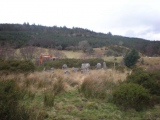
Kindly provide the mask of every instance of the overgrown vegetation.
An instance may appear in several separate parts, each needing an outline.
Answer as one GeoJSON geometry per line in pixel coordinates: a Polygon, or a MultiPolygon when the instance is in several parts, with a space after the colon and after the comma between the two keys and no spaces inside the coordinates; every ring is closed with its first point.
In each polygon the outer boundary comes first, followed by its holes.
{"type": "Polygon", "coordinates": [[[0,60],[0,73],[3,73],[1,74],[6,73],[6,74],[13,73],[23,73],[26,72],[24,73],[29,72],[33,72],[35,70],[35,66],[34,65],[31,61],[27,61],[15,60],[0,60]]]}
{"type": "Polygon", "coordinates": [[[26,94],[22,89],[18,87],[15,80],[2,80],[1,78],[0,83],[0,116],[1,120],[20,120],[29,119],[32,115],[31,111],[24,107],[19,104],[19,100],[22,100],[24,95],[26,94]]]}
{"type": "MultiPolygon", "coordinates": [[[[84,63],[90,63],[91,68],[95,68],[95,65],[98,63],[102,63],[105,61],[102,59],[96,58],[94,59],[83,59],[85,60],[81,59],[61,59],[45,63],[44,65],[45,67],[49,67],[60,68],[61,69],[63,64],[68,64],[66,65],[70,68],[75,67],[81,67],[81,64],[84,63]]],[[[107,66],[109,66],[114,63],[109,62],[108,61],[107,66]]]]}
{"type": "Polygon", "coordinates": [[[137,69],[133,70],[133,73],[129,76],[127,78],[126,82],[131,83],[135,83],[141,85],[145,88],[149,90],[150,94],[155,95],[156,95],[160,96],[160,71],[145,71],[142,69],[137,69]]]}
{"type": "Polygon", "coordinates": [[[119,86],[119,87],[114,90],[113,95],[113,99],[114,103],[120,106],[124,109],[133,109],[138,110],[136,111],[143,110],[145,108],[149,107],[150,100],[150,96],[148,90],[137,84],[129,83],[127,84],[123,84],[119,86]]]}
{"type": "Polygon", "coordinates": [[[63,78],[59,77],[58,78],[57,82],[56,80],[55,82],[51,88],[45,91],[44,100],[44,105],[47,106],[52,107],[54,104],[55,97],[61,93],[65,90],[64,87],[64,85],[63,78]]]}
{"type": "MultiPolygon", "coordinates": [[[[71,120],[78,119],[76,120],[87,119],[87,120],[91,119],[95,120],[100,119],[104,120],[109,119],[117,119],[122,120],[127,119],[131,120],[138,119],[159,119],[160,113],[158,112],[160,109],[159,105],[156,103],[152,109],[145,109],[151,104],[147,100],[149,95],[149,99],[153,100],[148,91],[140,85],[133,83],[123,83],[123,79],[127,78],[122,76],[127,74],[126,71],[122,73],[114,71],[93,70],[89,73],[85,74],[74,73],[74,72],[69,75],[64,74],[62,70],[58,70],[54,73],[46,72],[36,72],[25,75],[21,74],[0,76],[0,81],[8,81],[7,78],[14,78],[13,83],[15,84],[6,84],[10,87],[4,87],[7,85],[0,83],[1,92],[0,96],[3,99],[0,99],[6,101],[6,97],[10,99],[16,100],[14,95],[9,95],[13,93],[18,95],[17,106],[19,107],[14,107],[14,116],[21,116],[20,120],[24,118],[24,119],[37,120],[45,120],[43,119],[52,120],[54,119],[59,120],[71,120]],[[119,108],[119,103],[117,107],[113,102],[114,98],[114,94],[111,93],[115,90],[122,91],[126,91],[121,94],[117,93],[116,95],[124,95],[128,94],[128,98],[124,96],[119,101],[117,97],[117,102],[121,102],[128,111],[119,108]],[[142,106],[140,106],[144,108],[143,111],[135,111],[142,109],[136,107],[135,103],[136,99],[139,102],[143,102],[140,100],[144,100],[142,106]],[[6,93],[2,92],[1,91],[5,91],[6,88],[14,88],[14,86],[18,87],[19,92],[14,93],[17,89],[11,89],[6,93]],[[125,89],[120,85],[126,85],[125,89]],[[132,102],[127,102],[130,98],[132,102]],[[119,90],[120,87],[123,90],[119,90]],[[123,103],[121,100],[124,100],[123,103]],[[148,105],[144,104],[148,103],[148,105]]],[[[159,78],[159,75],[155,71],[154,78],[159,78]]],[[[157,98],[154,95],[154,99],[156,102],[157,98]]],[[[7,103],[3,102],[3,105],[7,105],[7,103]]],[[[13,101],[8,101],[9,104],[13,101]]]]}
{"type": "Polygon", "coordinates": [[[112,91],[115,87],[116,86],[115,83],[109,80],[100,79],[98,80],[99,79],[96,80],[91,77],[87,77],[89,78],[85,78],[80,88],[79,87],[79,92],[85,94],[83,95],[87,98],[91,98],[104,99],[110,99],[112,92],[112,91]]]}

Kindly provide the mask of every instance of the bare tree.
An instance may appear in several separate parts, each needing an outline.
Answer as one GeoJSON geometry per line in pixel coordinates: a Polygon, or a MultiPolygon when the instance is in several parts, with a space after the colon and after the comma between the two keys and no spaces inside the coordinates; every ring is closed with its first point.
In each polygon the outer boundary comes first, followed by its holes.
{"type": "Polygon", "coordinates": [[[66,58],[66,56],[61,50],[49,49],[48,52],[50,54],[54,56],[54,57],[61,58],[66,58]]]}
{"type": "Polygon", "coordinates": [[[21,48],[20,51],[21,57],[25,60],[33,60],[36,56],[35,57],[36,48],[32,46],[28,46],[28,47],[21,48]]]}
{"type": "Polygon", "coordinates": [[[84,40],[86,41],[82,41],[78,43],[78,44],[79,50],[80,48],[83,52],[87,52],[87,51],[90,47],[89,43],[87,42],[89,41],[84,40]]]}

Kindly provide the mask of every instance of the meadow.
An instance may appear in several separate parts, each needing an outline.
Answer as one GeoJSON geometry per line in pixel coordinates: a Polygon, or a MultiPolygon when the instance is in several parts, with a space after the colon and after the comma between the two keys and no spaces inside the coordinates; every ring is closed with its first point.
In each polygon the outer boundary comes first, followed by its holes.
{"type": "MultiPolygon", "coordinates": [[[[125,67],[121,67],[118,69],[123,57],[116,57],[110,57],[105,56],[101,57],[107,62],[116,62],[116,69],[114,69],[114,65],[106,70],[99,70],[93,69],[86,73],[76,72],[72,72],[72,68],[68,68],[71,74],[65,74],[63,69],[56,69],[53,71],[37,71],[26,73],[17,73],[5,74],[0,76],[0,83],[5,84],[6,82],[6,87],[1,84],[1,91],[12,88],[9,83],[5,81],[14,81],[21,94],[18,100],[18,104],[12,111],[12,104],[9,108],[9,111],[13,112],[15,116],[11,116],[12,120],[16,116],[21,120],[25,119],[32,120],[113,120],[160,120],[160,105],[158,104],[152,107],[138,111],[132,108],[126,110],[114,104],[113,99],[113,91],[121,84],[126,81],[127,77],[132,74],[132,70],[125,67]],[[17,111],[18,113],[14,113],[13,111],[17,111]]],[[[158,70],[160,65],[160,57],[141,57],[137,64],[138,67],[144,68],[148,70],[158,70]]],[[[61,51],[66,58],[81,58],[85,55],[80,51],[61,51]]],[[[98,54],[102,54],[103,50],[99,49],[94,51],[98,54]]],[[[44,49],[45,53],[48,54],[50,50],[44,49]]],[[[148,75],[144,74],[144,78],[148,79],[148,75]]],[[[1,98],[5,97],[2,92],[1,98]]],[[[9,97],[14,98],[14,95],[10,95],[9,97]]],[[[156,77],[159,78],[158,74],[156,77]]],[[[0,113],[5,112],[4,110],[0,113]]]]}
{"type": "Polygon", "coordinates": [[[118,120],[139,120],[141,119],[146,120],[150,120],[154,119],[156,120],[160,119],[160,106],[158,105],[153,108],[138,112],[133,109],[125,110],[123,111],[112,102],[112,92],[120,83],[124,81],[129,74],[130,74],[128,70],[126,70],[123,72],[116,71],[112,69],[108,69],[107,71],[101,70],[92,70],[88,73],[82,74],[79,72],[71,72],[71,74],[64,74],[64,70],[58,69],[53,72],[45,72],[47,71],[39,72],[34,72],[26,75],[24,74],[12,74],[5,76],[1,76],[0,79],[2,81],[13,80],[17,83],[18,87],[25,91],[23,98],[19,101],[20,105],[25,107],[26,112],[31,111],[28,119],[39,120],[98,120],[111,120],[109,119],[118,120]],[[81,87],[85,82],[90,88],[95,90],[99,87],[100,88],[104,88],[101,92],[103,93],[103,90],[107,91],[105,96],[105,98],[89,97],[85,96],[81,91],[81,87]],[[104,83],[108,83],[105,84],[105,88],[104,87],[104,83]]]}

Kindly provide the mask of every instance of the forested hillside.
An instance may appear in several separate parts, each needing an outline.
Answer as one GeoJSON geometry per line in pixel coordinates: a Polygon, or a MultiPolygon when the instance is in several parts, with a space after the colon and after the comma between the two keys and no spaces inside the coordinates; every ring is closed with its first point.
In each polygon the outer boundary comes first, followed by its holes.
{"type": "Polygon", "coordinates": [[[15,47],[15,48],[19,48],[23,46],[27,46],[29,45],[43,47],[47,48],[68,49],[76,49],[80,41],[88,41],[88,42],[91,46],[95,48],[98,47],[114,45],[119,45],[124,46],[130,48],[134,48],[146,55],[153,56],[159,56],[160,54],[160,41],[149,41],[144,39],[136,38],[132,38],[114,35],[113,36],[111,32],[106,33],[108,34],[101,33],[97,33],[93,31],[86,29],[73,27],[72,29],[65,27],[56,27],[58,26],[49,27],[38,25],[32,24],[34,25],[30,25],[27,23],[22,24],[24,25],[18,24],[0,24],[0,45],[3,46],[7,44],[9,44],[15,47]]]}

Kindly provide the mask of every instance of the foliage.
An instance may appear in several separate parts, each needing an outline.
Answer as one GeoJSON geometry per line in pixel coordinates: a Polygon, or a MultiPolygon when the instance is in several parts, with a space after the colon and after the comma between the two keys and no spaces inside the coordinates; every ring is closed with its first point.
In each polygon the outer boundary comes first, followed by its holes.
{"type": "Polygon", "coordinates": [[[60,94],[65,90],[64,87],[64,83],[62,78],[60,76],[58,79],[53,85],[51,89],[45,91],[44,100],[44,106],[52,107],[54,104],[55,97],[60,94]]]}
{"type": "MultiPolygon", "coordinates": [[[[157,105],[151,109],[147,109],[141,112],[132,109],[125,111],[121,109],[114,104],[107,100],[109,96],[110,97],[112,101],[112,94],[111,90],[113,90],[118,87],[111,83],[114,81],[109,79],[105,85],[105,89],[109,89],[107,91],[111,93],[111,96],[107,95],[106,99],[101,98],[95,99],[95,97],[84,97],[84,96],[83,92],[78,92],[78,88],[80,87],[70,85],[67,81],[66,75],[65,74],[62,80],[63,84],[65,84],[66,88],[66,92],[62,92],[62,94],[59,94],[55,97],[54,102],[54,107],[45,107],[44,104],[44,96],[46,92],[52,90],[53,86],[54,83],[59,79],[58,76],[59,76],[63,77],[63,75],[55,72],[52,78],[50,78],[50,73],[44,72],[38,72],[40,73],[35,72],[26,76],[21,74],[19,75],[17,74],[13,75],[5,76],[4,81],[7,81],[5,77],[14,78],[18,78],[13,80],[17,83],[20,88],[22,87],[24,88],[28,91],[23,98],[22,94],[21,96],[19,97],[24,99],[19,100],[19,105],[16,111],[18,113],[13,115],[16,116],[16,120],[45,120],[43,119],[50,120],[101,120],[107,120],[105,119],[112,120],[135,120],[135,119],[139,120],[143,119],[144,120],[153,120],[160,119],[160,106],[158,105],[157,105]],[[43,80],[43,84],[48,84],[43,86],[42,88],[38,88],[38,84],[43,80]],[[30,79],[30,85],[28,86],[25,85],[27,79],[30,79]]],[[[96,74],[92,77],[92,73],[87,75],[91,77],[90,81],[96,80],[100,82],[104,80],[103,79],[109,78],[100,74],[98,78],[96,74]]],[[[155,102],[159,102],[157,96],[153,97],[152,95],[151,100],[152,98],[155,102]]],[[[75,79],[73,75],[71,72],[71,77],[75,79]]],[[[102,84],[98,84],[96,89],[101,85],[102,84]]],[[[0,95],[1,97],[2,93],[0,90],[0,95]]],[[[70,81],[75,81],[72,79],[70,79],[70,81]]],[[[2,87],[5,85],[1,86],[0,82],[0,87],[2,87]]],[[[22,89],[20,89],[20,92],[22,92],[22,89]]],[[[82,76],[84,75],[80,74],[82,78],[82,76]]],[[[53,96],[53,91],[51,93],[53,96]]],[[[156,78],[158,78],[157,76],[156,74],[156,78]]],[[[81,83],[77,84],[81,85],[81,83]]],[[[0,108],[0,112],[1,114],[1,110],[0,108]]],[[[78,75],[77,72],[76,75],[78,75]]],[[[69,77],[68,74],[67,77],[69,77]]],[[[94,82],[97,83],[99,82],[94,82]]],[[[2,99],[3,100],[4,96],[2,99]]],[[[3,120],[2,118],[0,117],[3,120]]]]}
{"type": "MultiPolygon", "coordinates": [[[[159,45],[160,47],[160,42],[158,41],[148,41],[143,39],[137,38],[132,38],[114,35],[101,33],[97,33],[93,31],[86,29],[74,27],[72,29],[64,27],[59,27],[55,26],[51,27],[47,27],[47,26],[23,24],[24,25],[16,24],[0,24],[0,45],[5,45],[9,43],[10,44],[14,45],[14,48],[19,48],[23,46],[33,45],[33,46],[49,48],[64,49],[66,49],[71,46],[78,46],[78,43],[85,40],[89,43],[92,48],[94,48],[113,45],[119,45],[124,46],[130,48],[134,48],[140,51],[144,54],[150,55],[160,55],[160,50],[159,45]]],[[[111,49],[117,52],[117,49],[113,48],[111,49]]],[[[120,50],[122,49],[118,49],[118,51],[120,50]]],[[[79,47],[74,47],[77,48],[79,47]]]]}
{"type": "Polygon", "coordinates": [[[134,66],[140,57],[138,53],[135,49],[132,49],[129,53],[125,55],[124,60],[125,65],[128,67],[134,66]]]}
{"type": "Polygon", "coordinates": [[[91,49],[91,47],[88,42],[89,41],[80,41],[78,44],[79,50],[80,48],[83,52],[87,52],[90,53],[91,49]]]}
{"type": "Polygon", "coordinates": [[[44,106],[52,107],[54,104],[55,95],[54,97],[53,94],[51,91],[46,91],[44,95],[44,106]]]}
{"type": "Polygon", "coordinates": [[[64,64],[68,64],[66,65],[71,68],[72,67],[81,67],[81,64],[84,63],[90,63],[91,68],[94,68],[97,63],[103,63],[104,60],[102,59],[95,58],[97,59],[83,59],[85,60],[79,59],[61,59],[49,62],[45,63],[44,66],[47,67],[62,68],[63,63],[64,64]]]}
{"type": "Polygon", "coordinates": [[[35,67],[33,63],[29,61],[14,60],[0,60],[0,70],[2,73],[6,71],[7,72],[12,73],[14,73],[19,72],[17,73],[22,72],[33,72],[35,69],[35,67]]]}
{"type": "Polygon", "coordinates": [[[131,83],[135,83],[141,85],[145,88],[149,90],[150,94],[155,95],[156,95],[160,96],[160,78],[159,80],[160,76],[160,71],[155,71],[149,72],[145,71],[142,69],[135,69],[132,74],[128,76],[126,82],[131,83]]]}
{"type": "Polygon", "coordinates": [[[80,88],[79,87],[79,92],[83,93],[86,98],[94,98],[103,99],[108,98],[109,100],[108,96],[109,97],[111,93],[110,91],[114,88],[112,87],[115,87],[115,83],[110,81],[100,80],[94,80],[89,77],[85,79],[84,80],[80,88]]]}
{"type": "Polygon", "coordinates": [[[20,88],[19,88],[14,80],[0,80],[0,116],[1,120],[18,120],[29,119],[29,118],[31,114],[27,109],[22,106],[19,105],[19,100],[23,99],[22,98],[23,90],[22,92],[20,88]]]}
{"type": "Polygon", "coordinates": [[[113,56],[117,57],[118,55],[119,54],[111,49],[110,49],[105,51],[105,55],[109,56],[113,56]]]}
{"type": "Polygon", "coordinates": [[[107,51],[106,49],[105,53],[108,57],[109,56],[113,56],[117,57],[118,56],[122,56],[127,53],[128,49],[124,47],[116,45],[113,45],[109,46],[107,49],[106,47],[107,51]]]}
{"type": "Polygon", "coordinates": [[[141,110],[147,107],[150,101],[150,96],[148,90],[137,84],[130,83],[126,84],[127,83],[120,85],[118,88],[113,91],[113,99],[114,103],[120,106],[125,109],[129,109],[132,108],[136,110],[141,110]]]}

